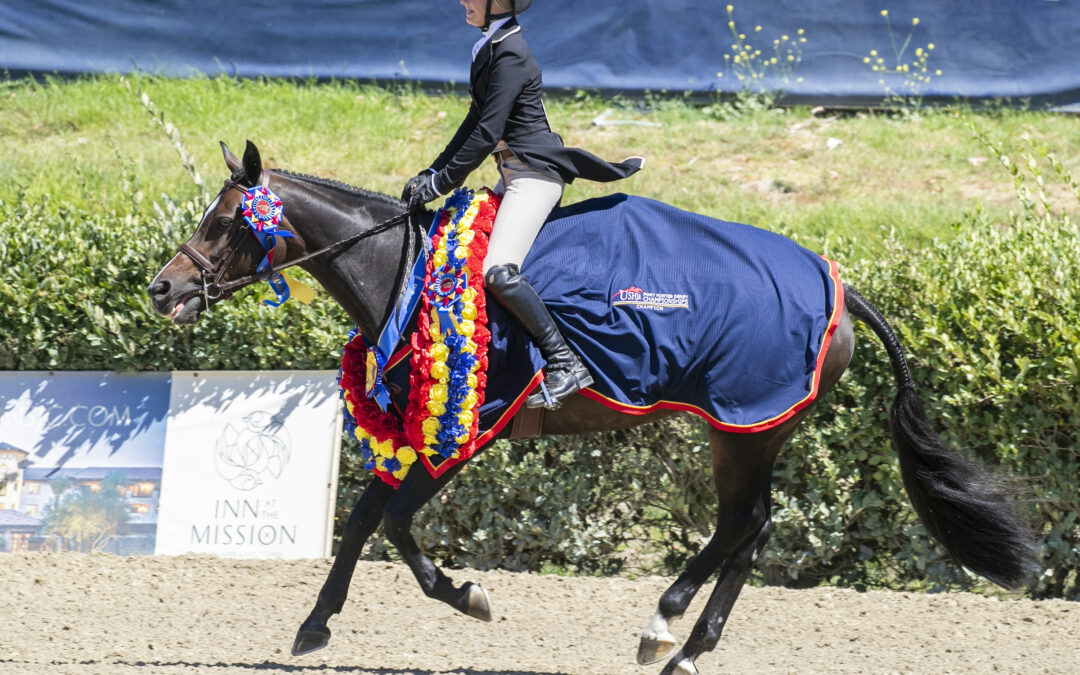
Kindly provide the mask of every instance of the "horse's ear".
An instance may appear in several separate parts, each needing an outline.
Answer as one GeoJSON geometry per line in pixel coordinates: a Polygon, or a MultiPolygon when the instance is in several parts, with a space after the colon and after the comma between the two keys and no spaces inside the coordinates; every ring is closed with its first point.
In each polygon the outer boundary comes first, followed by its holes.
{"type": "Polygon", "coordinates": [[[261,158],[257,147],[248,139],[243,158],[243,167],[248,184],[253,186],[259,184],[262,172],[261,158]]]}
{"type": "Polygon", "coordinates": [[[241,166],[241,161],[233,154],[224,141],[219,141],[220,146],[223,154],[224,160],[230,172],[236,172],[241,166]]]}

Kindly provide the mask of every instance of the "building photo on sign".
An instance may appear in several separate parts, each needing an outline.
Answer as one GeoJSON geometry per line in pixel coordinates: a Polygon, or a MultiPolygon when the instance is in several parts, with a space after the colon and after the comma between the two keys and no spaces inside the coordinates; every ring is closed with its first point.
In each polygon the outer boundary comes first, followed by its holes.
{"type": "Polygon", "coordinates": [[[335,373],[328,372],[120,374],[104,372],[0,373],[0,552],[57,551],[107,552],[119,555],[200,552],[241,557],[317,557],[329,555],[341,425],[335,373]]]}
{"type": "Polygon", "coordinates": [[[101,551],[120,554],[154,553],[170,378],[169,374],[59,373],[0,373],[0,552],[41,551],[101,551]]]}

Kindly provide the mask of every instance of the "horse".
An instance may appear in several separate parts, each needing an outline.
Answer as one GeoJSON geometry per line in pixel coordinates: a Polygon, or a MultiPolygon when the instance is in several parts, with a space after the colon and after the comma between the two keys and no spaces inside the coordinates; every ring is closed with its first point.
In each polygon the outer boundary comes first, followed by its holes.
{"type": "MultiPolygon", "coordinates": [[[[364,335],[374,336],[396,304],[407,268],[422,252],[423,243],[407,219],[403,201],[324,178],[264,167],[258,150],[249,140],[241,161],[221,142],[229,178],[205,212],[194,233],[147,288],[154,311],[178,324],[194,324],[209,307],[281,267],[297,264],[310,273],[340,305],[364,335]],[[269,186],[289,207],[280,227],[289,235],[264,245],[241,218],[243,192],[258,185],[269,186]],[[272,269],[256,271],[269,251],[274,253],[272,269]]],[[[819,400],[837,383],[852,358],[855,337],[852,318],[865,323],[884,345],[898,390],[890,414],[894,449],[898,455],[905,489],[921,522],[957,563],[1008,589],[1020,587],[1035,568],[1034,536],[1014,505],[1016,494],[988,470],[946,446],[929,422],[898,338],[881,313],[854,289],[845,285],[842,315],[821,367],[819,400]]],[[[709,427],[708,436],[717,503],[715,532],[660,599],[640,638],[637,661],[645,666],[669,658],[661,673],[696,674],[695,659],[716,647],[737,597],[773,529],[770,511],[771,477],[777,455],[810,410],[808,405],[779,425],[753,433],[732,433],[709,427]],[[696,593],[715,572],[719,574],[704,608],[682,645],[671,632],[671,624],[683,615],[696,593]]],[[[426,594],[471,617],[492,620],[488,591],[469,581],[458,586],[420,550],[410,530],[415,513],[459,472],[464,462],[435,478],[422,469],[410,471],[397,489],[374,477],[356,502],[345,525],[338,553],[311,611],[298,630],[291,653],[301,656],[329,644],[328,620],[343,608],[357,560],[366,542],[380,524],[426,594]]],[[[543,435],[620,430],[675,414],[663,409],[636,416],[615,411],[577,393],[543,418],[543,435]]],[[[419,217],[430,222],[433,213],[422,211],[419,217]]]]}

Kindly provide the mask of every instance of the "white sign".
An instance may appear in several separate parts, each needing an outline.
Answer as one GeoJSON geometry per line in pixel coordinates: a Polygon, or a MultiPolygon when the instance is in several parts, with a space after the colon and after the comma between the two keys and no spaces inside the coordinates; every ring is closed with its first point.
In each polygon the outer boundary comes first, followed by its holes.
{"type": "Polygon", "coordinates": [[[342,422],[336,372],[265,372],[225,372],[173,373],[163,467],[156,554],[205,553],[231,557],[260,558],[310,558],[330,555],[342,422]]]}

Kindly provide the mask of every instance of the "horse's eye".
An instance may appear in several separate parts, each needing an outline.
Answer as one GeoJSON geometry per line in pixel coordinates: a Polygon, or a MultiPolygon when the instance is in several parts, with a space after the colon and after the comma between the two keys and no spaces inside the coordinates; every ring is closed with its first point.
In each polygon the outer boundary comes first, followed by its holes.
{"type": "Polygon", "coordinates": [[[217,226],[221,228],[227,228],[231,227],[234,221],[233,219],[227,216],[221,216],[215,220],[217,226]]]}

